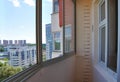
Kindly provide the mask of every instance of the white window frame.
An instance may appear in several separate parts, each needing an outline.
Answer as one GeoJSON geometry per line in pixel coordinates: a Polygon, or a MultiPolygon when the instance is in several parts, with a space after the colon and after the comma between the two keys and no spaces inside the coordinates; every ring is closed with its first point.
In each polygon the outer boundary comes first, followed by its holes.
{"type": "MultiPolygon", "coordinates": [[[[106,43],[106,25],[105,24],[99,27],[99,52],[100,56],[99,59],[100,63],[104,64],[105,67],[105,64],[101,59],[101,34],[102,30],[101,32],[102,28],[105,28],[105,45],[106,43]]],[[[105,61],[106,63],[106,44],[105,46],[105,61]]]]}
{"type": "Polygon", "coordinates": [[[99,56],[99,62],[101,63],[99,63],[107,72],[108,70],[108,74],[109,73],[115,78],[117,78],[117,73],[112,70],[108,67],[107,66],[108,54],[107,50],[108,52],[108,21],[107,23],[108,19],[108,10],[107,12],[108,8],[107,10],[108,6],[108,0],[101,0],[100,2],[99,0],[98,7],[98,12],[99,16],[98,14],[99,18],[99,23],[98,24],[99,32],[98,36],[99,34],[98,38],[99,44],[98,52],[99,56]],[[100,33],[100,29],[102,28],[105,27],[105,63],[101,61],[101,49],[100,51],[101,47],[101,45],[100,42],[101,44],[100,40],[100,36],[101,38],[100,33]],[[105,19],[101,21],[101,17],[100,19],[101,15],[100,17],[101,14],[100,7],[105,1],[105,19]]]}
{"type": "Polygon", "coordinates": [[[102,28],[105,27],[105,38],[106,36],[105,41],[105,63],[101,61],[101,56],[99,56],[99,60],[102,65],[107,66],[107,62],[106,64],[107,60],[107,40],[108,42],[107,35],[108,28],[107,21],[107,10],[106,12],[107,8],[107,0],[101,0],[98,5],[99,19],[99,27],[98,25],[99,29],[99,41],[98,39],[99,43],[99,55],[101,52],[100,48],[101,50],[101,45],[100,47],[101,43],[100,45],[101,41],[100,43],[101,38],[100,37],[102,36],[100,34],[102,33],[100,33],[102,28]],[[100,9],[101,5],[105,2],[105,18],[102,22],[100,17],[101,13],[100,15],[101,12],[100,9]]]}

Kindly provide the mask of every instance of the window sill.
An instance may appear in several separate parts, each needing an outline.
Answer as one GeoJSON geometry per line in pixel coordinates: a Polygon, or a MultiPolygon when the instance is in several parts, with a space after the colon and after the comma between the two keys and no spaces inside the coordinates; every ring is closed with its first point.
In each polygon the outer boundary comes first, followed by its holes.
{"type": "Polygon", "coordinates": [[[117,82],[117,79],[112,76],[114,75],[112,75],[107,71],[106,70],[103,66],[99,65],[95,65],[94,67],[100,74],[106,81],[107,79],[107,82],[117,82]]]}
{"type": "Polygon", "coordinates": [[[36,73],[42,68],[48,66],[59,62],[66,59],[67,58],[68,58],[74,55],[75,53],[74,52],[70,52],[70,53],[65,54],[62,56],[49,60],[38,64],[34,65],[27,69],[17,74],[10,77],[9,77],[2,82],[24,82],[36,73]]]}

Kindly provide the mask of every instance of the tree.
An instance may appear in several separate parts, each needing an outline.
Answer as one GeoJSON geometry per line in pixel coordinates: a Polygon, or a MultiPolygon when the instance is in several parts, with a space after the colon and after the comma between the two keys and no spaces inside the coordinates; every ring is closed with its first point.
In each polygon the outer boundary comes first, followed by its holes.
{"type": "Polygon", "coordinates": [[[4,58],[3,60],[7,62],[8,62],[8,58],[4,58]]]}
{"type": "Polygon", "coordinates": [[[4,64],[0,62],[0,81],[13,75],[14,75],[19,72],[23,70],[22,69],[21,67],[16,67],[10,66],[6,64],[4,66],[4,64]]]}
{"type": "Polygon", "coordinates": [[[0,61],[0,67],[4,66],[3,65],[2,61],[1,63],[0,61]]]}
{"type": "Polygon", "coordinates": [[[0,52],[4,52],[4,47],[2,46],[0,46],[0,52]]]}

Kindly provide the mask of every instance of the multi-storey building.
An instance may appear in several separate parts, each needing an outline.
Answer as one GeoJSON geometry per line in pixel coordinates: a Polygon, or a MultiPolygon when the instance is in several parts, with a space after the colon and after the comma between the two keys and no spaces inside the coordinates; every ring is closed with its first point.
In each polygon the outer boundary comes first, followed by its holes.
{"type": "Polygon", "coordinates": [[[9,40],[9,45],[13,45],[13,40],[9,40]]]}
{"type": "Polygon", "coordinates": [[[62,49],[63,43],[62,37],[63,31],[63,27],[62,29],[59,23],[60,22],[59,17],[59,4],[58,0],[53,0],[53,11],[51,15],[51,28],[53,39],[53,54],[52,52],[53,58],[56,57],[55,55],[56,51],[58,54],[61,54],[59,55],[58,56],[59,56],[63,53],[63,47],[62,49]],[[54,54],[54,52],[55,52],[55,53],[54,54]]]}
{"type": "Polygon", "coordinates": [[[3,40],[3,46],[7,46],[8,44],[8,40],[3,40]]]}
{"type": "Polygon", "coordinates": [[[48,60],[52,58],[53,45],[53,42],[51,28],[51,24],[46,24],[46,59],[48,60]]]}
{"type": "Polygon", "coordinates": [[[9,48],[8,53],[8,54],[10,57],[9,63],[11,66],[15,66],[28,67],[31,65],[37,64],[36,63],[36,47],[34,46],[30,47],[27,46],[23,47],[13,47],[9,48]]]}
{"type": "Polygon", "coordinates": [[[23,46],[27,45],[26,44],[26,40],[23,40],[23,46]]]}
{"type": "Polygon", "coordinates": [[[21,46],[23,45],[23,41],[22,40],[18,40],[18,45],[21,46]]]}
{"type": "Polygon", "coordinates": [[[18,44],[17,40],[14,40],[14,44],[17,45],[18,44]]]}

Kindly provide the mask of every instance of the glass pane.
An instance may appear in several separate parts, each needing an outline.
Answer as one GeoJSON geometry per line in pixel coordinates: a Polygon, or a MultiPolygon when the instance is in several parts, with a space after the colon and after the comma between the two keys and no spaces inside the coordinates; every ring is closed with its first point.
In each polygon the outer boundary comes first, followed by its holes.
{"type": "Polygon", "coordinates": [[[102,22],[105,18],[105,0],[101,6],[101,20],[102,22]]]}
{"type": "Polygon", "coordinates": [[[117,51],[118,45],[118,34],[117,36],[118,32],[117,28],[118,30],[117,22],[117,18],[118,18],[116,14],[117,14],[116,6],[117,4],[117,0],[108,0],[109,4],[108,4],[109,6],[108,10],[109,8],[109,20],[108,18],[109,22],[109,26],[108,24],[109,28],[108,26],[109,30],[108,28],[108,35],[109,33],[108,38],[109,42],[108,43],[108,56],[107,54],[108,59],[107,64],[108,68],[109,68],[115,72],[117,72],[117,58],[118,60],[117,56],[118,57],[117,51]]]}
{"type": "Polygon", "coordinates": [[[101,61],[104,62],[105,62],[105,28],[104,26],[101,30],[101,39],[100,37],[101,43],[100,42],[101,48],[101,53],[100,51],[101,55],[101,61]]]}
{"type": "Polygon", "coordinates": [[[61,19],[62,17],[60,13],[61,12],[58,12],[62,6],[60,8],[59,6],[63,3],[59,2],[61,0],[43,0],[42,3],[43,4],[42,7],[42,12],[43,16],[42,21],[43,26],[42,27],[42,45],[44,46],[42,52],[43,50],[42,54],[43,52],[42,57],[43,55],[43,61],[49,60],[63,55],[62,47],[63,43],[63,32],[62,28],[63,29],[60,25],[60,21],[63,19],[61,19]]]}
{"type": "Polygon", "coordinates": [[[70,52],[71,50],[71,41],[72,37],[71,39],[72,36],[71,27],[65,27],[65,52],[70,52]]]}
{"type": "Polygon", "coordinates": [[[0,0],[0,82],[8,77],[13,75],[27,68],[28,68],[33,65],[36,64],[36,33],[35,29],[36,27],[35,14],[36,14],[35,0],[31,0],[31,3],[28,2],[30,1],[24,0],[0,0]]]}
{"type": "Polygon", "coordinates": [[[74,41],[75,39],[74,34],[74,30],[75,26],[74,28],[75,23],[74,25],[75,18],[74,11],[74,1],[72,0],[64,0],[65,8],[64,12],[65,10],[65,17],[64,15],[65,19],[64,17],[65,21],[65,27],[64,25],[65,34],[65,47],[64,45],[65,49],[65,53],[67,53],[73,51],[74,51],[74,41]]]}

